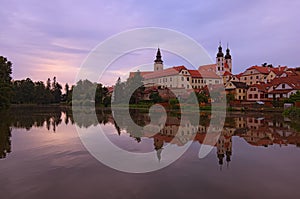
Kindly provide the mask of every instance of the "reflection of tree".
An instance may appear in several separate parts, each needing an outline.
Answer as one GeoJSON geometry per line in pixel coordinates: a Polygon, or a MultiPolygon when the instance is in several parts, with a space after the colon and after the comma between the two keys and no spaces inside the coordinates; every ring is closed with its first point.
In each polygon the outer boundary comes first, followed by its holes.
{"type": "Polygon", "coordinates": [[[1,111],[0,114],[0,151],[0,159],[6,157],[6,154],[11,152],[11,141],[10,139],[11,135],[10,120],[9,115],[7,111],[1,111]]]}
{"type": "Polygon", "coordinates": [[[50,131],[51,127],[54,132],[56,131],[56,127],[62,122],[61,115],[62,111],[65,111],[59,107],[44,107],[40,106],[42,107],[25,107],[19,108],[21,107],[12,108],[9,110],[12,116],[12,126],[19,128],[24,128],[28,130],[29,130],[33,127],[43,127],[46,122],[46,128],[50,131]]]}

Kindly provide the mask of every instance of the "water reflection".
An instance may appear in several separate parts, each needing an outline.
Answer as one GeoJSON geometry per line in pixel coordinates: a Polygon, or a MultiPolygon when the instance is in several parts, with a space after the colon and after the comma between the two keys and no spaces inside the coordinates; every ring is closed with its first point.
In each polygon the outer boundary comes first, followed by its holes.
{"type": "MultiPolygon", "coordinates": [[[[59,107],[47,107],[29,108],[13,108],[8,111],[1,112],[0,117],[1,121],[0,126],[0,158],[5,158],[11,151],[11,132],[12,128],[21,128],[29,130],[34,127],[37,128],[45,128],[50,132],[56,133],[56,127],[63,123],[70,125],[76,125],[82,128],[88,128],[92,126],[109,124],[115,126],[115,133],[119,135],[127,134],[137,142],[143,144],[143,138],[147,138],[153,141],[153,150],[156,150],[158,160],[163,159],[163,149],[166,144],[173,144],[179,147],[184,145],[191,141],[203,144],[204,139],[207,135],[207,131],[211,120],[211,115],[208,113],[201,113],[200,117],[200,121],[193,121],[193,114],[181,115],[177,113],[169,113],[167,117],[165,126],[159,132],[155,134],[139,131],[128,124],[128,118],[124,117],[126,111],[121,109],[116,113],[112,113],[111,109],[97,109],[97,120],[89,119],[94,117],[88,117],[89,111],[77,113],[82,115],[80,120],[74,121],[71,109],[59,107]],[[115,122],[114,117],[118,118],[118,123],[115,122]],[[182,128],[178,128],[182,120],[182,128]]],[[[285,146],[290,145],[300,146],[300,135],[297,124],[279,114],[252,114],[228,113],[220,138],[217,133],[211,133],[210,138],[206,144],[210,144],[216,147],[218,163],[221,167],[225,162],[228,166],[233,154],[232,147],[233,149],[232,137],[236,136],[244,140],[249,144],[256,147],[261,146],[266,147],[273,145],[285,146]]],[[[146,111],[136,110],[130,110],[131,117],[138,126],[144,126],[150,123],[150,117],[146,111]]]]}

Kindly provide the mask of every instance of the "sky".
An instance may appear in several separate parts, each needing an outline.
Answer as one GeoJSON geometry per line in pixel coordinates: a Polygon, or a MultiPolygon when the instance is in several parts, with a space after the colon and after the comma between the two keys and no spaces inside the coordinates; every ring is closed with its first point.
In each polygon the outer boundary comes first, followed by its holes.
{"type": "MultiPolygon", "coordinates": [[[[275,65],[286,65],[290,67],[300,66],[299,48],[300,44],[300,14],[299,16],[300,0],[254,0],[250,1],[232,0],[191,0],[187,1],[175,0],[148,1],[130,0],[107,1],[99,0],[90,1],[70,0],[54,0],[50,1],[30,0],[23,1],[11,0],[0,0],[1,5],[0,16],[1,27],[0,32],[0,55],[4,56],[13,62],[13,79],[22,79],[28,77],[35,81],[44,81],[55,76],[60,83],[74,84],[79,69],[91,50],[99,44],[114,35],[134,28],[157,27],[172,29],[188,36],[201,44],[214,61],[220,40],[224,49],[229,42],[233,61],[233,73],[238,73],[253,65],[259,65],[266,62],[275,65]]],[[[106,86],[114,84],[118,76],[126,78],[129,70],[127,66],[133,63],[129,59],[149,60],[153,61],[155,54],[155,50],[137,53],[113,63],[112,72],[103,82],[106,86]]],[[[175,59],[166,52],[162,51],[164,63],[169,66],[186,64],[179,59],[175,59]]]]}

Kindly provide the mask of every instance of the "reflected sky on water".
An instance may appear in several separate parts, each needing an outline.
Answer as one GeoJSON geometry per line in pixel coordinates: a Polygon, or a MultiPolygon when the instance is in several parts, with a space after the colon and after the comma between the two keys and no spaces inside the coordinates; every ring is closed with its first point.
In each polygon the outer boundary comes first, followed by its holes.
{"type": "MultiPolygon", "coordinates": [[[[177,113],[169,113],[165,127],[158,133],[153,136],[132,131],[125,121],[116,124],[110,110],[97,110],[98,121],[81,120],[75,123],[70,109],[54,107],[41,107],[39,108],[14,108],[9,111],[1,112],[0,135],[0,172],[1,194],[7,198],[52,198],[56,197],[73,198],[154,198],[198,198],[202,197],[217,198],[263,198],[295,198],[300,196],[298,189],[300,182],[299,176],[300,150],[300,125],[295,121],[283,117],[279,114],[257,113],[228,113],[222,133],[208,156],[203,159],[198,159],[198,152],[207,131],[210,119],[210,113],[202,113],[198,124],[188,118],[193,115],[181,115],[177,113]],[[180,147],[192,141],[191,147],[181,158],[169,166],[159,171],[143,174],[129,174],[116,171],[102,164],[92,157],[83,146],[77,134],[75,125],[84,128],[91,128],[101,125],[109,139],[119,147],[132,152],[142,152],[156,151],[156,161],[164,160],[164,145],[169,144],[180,147]],[[186,128],[173,140],[182,116],[186,128]]],[[[143,111],[131,110],[131,116],[138,125],[145,125],[150,123],[148,114],[143,111]]],[[[117,115],[122,118],[122,111],[117,115]]]]}

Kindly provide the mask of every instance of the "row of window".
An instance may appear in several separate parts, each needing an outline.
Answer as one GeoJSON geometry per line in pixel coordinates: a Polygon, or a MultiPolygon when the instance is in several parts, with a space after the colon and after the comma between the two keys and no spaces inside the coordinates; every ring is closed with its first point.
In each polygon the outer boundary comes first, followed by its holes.
{"type": "MultiPolygon", "coordinates": [[[[253,76],[250,76],[250,80],[254,79],[253,78],[253,76]]],[[[259,79],[259,76],[256,76],[256,79],[259,79]]],[[[247,80],[247,77],[244,77],[244,80],[247,80]]]]}
{"type": "MultiPolygon", "coordinates": [[[[192,79],[192,83],[201,83],[199,82],[203,83],[206,83],[206,80],[200,79],[192,79]]],[[[159,79],[159,83],[163,83],[168,82],[168,78],[166,77],[167,78],[163,78],[159,79]]],[[[220,82],[219,80],[215,80],[215,84],[219,84],[220,82]]],[[[186,81],[189,81],[190,80],[188,76],[186,79],[186,81]]],[[[172,82],[172,77],[171,78],[170,76],[169,81],[172,82]]],[[[181,80],[184,81],[185,81],[183,76],[182,78],[181,76],[181,80]]],[[[209,80],[210,83],[212,83],[212,80],[209,80]]]]}
{"type": "MultiPolygon", "coordinates": [[[[249,94],[248,97],[248,99],[258,99],[258,94],[249,94]]],[[[265,96],[264,94],[260,94],[260,99],[267,98],[267,93],[265,96]]]]}

